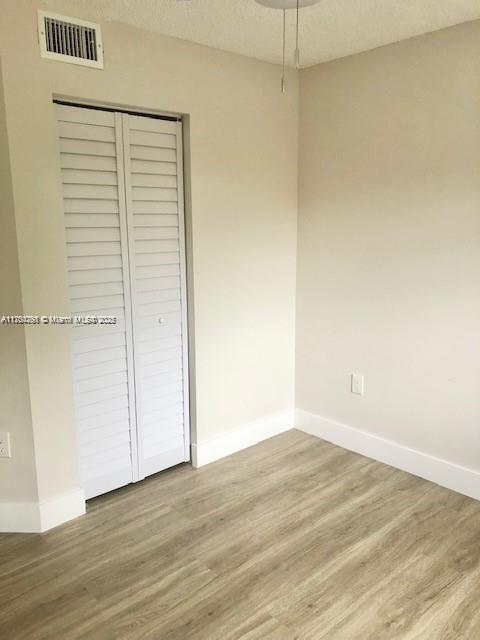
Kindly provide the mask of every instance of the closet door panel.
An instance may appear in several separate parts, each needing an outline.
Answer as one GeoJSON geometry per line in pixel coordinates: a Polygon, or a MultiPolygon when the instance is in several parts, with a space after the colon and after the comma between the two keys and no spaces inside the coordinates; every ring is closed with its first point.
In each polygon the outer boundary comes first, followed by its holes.
{"type": "Polygon", "coordinates": [[[188,374],[184,238],[181,124],[132,115],[123,115],[125,175],[134,340],[137,420],[140,474],[148,475],[189,459],[188,374]]]}
{"type": "Polygon", "coordinates": [[[73,315],[113,315],[117,317],[117,324],[93,325],[72,327],[72,356],[80,473],[87,499],[131,482],[138,477],[135,458],[136,444],[135,410],[133,388],[133,368],[131,358],[131,332],[128,265],[124,257],[127,252],[122,124],[119,114],[60,105],[56,105],[60,146],[70,310],[73,315]]]}

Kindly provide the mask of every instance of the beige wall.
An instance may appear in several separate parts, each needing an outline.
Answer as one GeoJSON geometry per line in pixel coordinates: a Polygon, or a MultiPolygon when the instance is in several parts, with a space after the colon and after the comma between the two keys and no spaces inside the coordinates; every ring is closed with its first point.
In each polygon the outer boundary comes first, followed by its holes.
{"type": "Polygon", "coordinates": [[[474,22],[305,70],[301,74],[298,273],[297,288],[296,407],[329,418],[462,465],[480,470],[480,48],[480,22],[474,22]],[[350,394],[350,372],[365,374],[365,396],[361,397],[350,394]]]}
{"type": "MultiPolygon", "coordinates": [[[[36,9],[43,4],[32,0],[3,1],[0,28],[0,54],[4,70],[5,95],[24,312],[30,313],[64,313],[67,307],[58,152],[52,94],[148,109],[158,109],[189,114],[191,189],[190,270],[195,300],[196,421],[198,441],[203,441],[252,421],[290,408],[293,403],[295,269],[296,238],[298,90],[295,72],[290,74],[288,95],[279,94],[279,72],[276,66],[112,23],[102,23],[106,55],[104,72],[40,59],[36,30],[36,9]]],[[[26,343],[40,500],[78,487],[68,331],[55,327],[27,328],[26,343]]],[[[75,15],[74,3],[59,0],[54,7],[60,14],[75,15]]],[[[78,17],[96,20],[94,2],[89,13],[78,17]]]]}
{"type": "MultiPolygon", "coordinates": [[[[23,326],[15,325],[0,325],[0,430],[10,432],[12,436],[12,458],[0,459],[0,502],[34,502],[38,499],[35,469],[32,426],[31,421],[25,343],[25,332],[23,326]]],[[[2,70],[0,65],[0,271],[0,316],[22,314],[22,305],[11,177],[8,140],[6,126],[3,91],[2,70]]]]}

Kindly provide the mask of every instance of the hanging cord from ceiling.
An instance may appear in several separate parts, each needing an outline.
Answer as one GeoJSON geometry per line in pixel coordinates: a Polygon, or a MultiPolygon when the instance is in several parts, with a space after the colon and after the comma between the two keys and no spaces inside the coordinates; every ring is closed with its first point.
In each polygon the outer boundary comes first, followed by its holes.
{"type": "Polygon", "coordinates": [[[257,3],[263,6],[283,11],[283,31],[282,54],[282,62],[281,93],[287,92],[286,72],[286,12],[289,10],[296,10],[295,42],[294,59],[294,67],[300,70],[300,33],[299,16],[301,8],[308,7],[317,4],[321,0],[256,0],[257,3]]]}
{"type": "Polygon", "coordinates": [[[296,44],[294,56],[294,63],[297,70],[300,66],[300,61],[299,38],[299,0],[296,0],[296,44]]]}
{"type": "Polygon", "coordinates": [[[286,89],[285,65],[286,55],[286,11],[287,10],[283,9],[283,41],[282,64],[282,68],[281,89],[282,93],[285,93],[286,89]]]}

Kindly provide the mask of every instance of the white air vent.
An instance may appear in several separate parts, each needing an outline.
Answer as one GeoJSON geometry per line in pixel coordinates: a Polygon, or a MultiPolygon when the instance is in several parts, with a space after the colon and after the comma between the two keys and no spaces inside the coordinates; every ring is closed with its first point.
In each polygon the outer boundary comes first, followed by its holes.
{"type": "Polygon", "coordinates": [[[103,51],[100,26],[92,23],[55,14],[38,11],[39,36],[41,55],[45,58],[103,69],[103,51]]]}

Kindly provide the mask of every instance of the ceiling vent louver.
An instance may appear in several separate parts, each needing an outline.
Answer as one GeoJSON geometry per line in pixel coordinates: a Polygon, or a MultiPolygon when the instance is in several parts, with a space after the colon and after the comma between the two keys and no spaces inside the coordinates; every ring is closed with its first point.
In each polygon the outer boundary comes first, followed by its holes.
{"type": "Polygon", "coordinates": [[[42,57],[54,60],[103,69],[103,50],[100,26],[96,24],[55,14],[38,11],[39,40],[42,57]]]}

